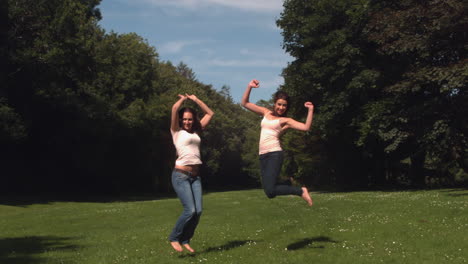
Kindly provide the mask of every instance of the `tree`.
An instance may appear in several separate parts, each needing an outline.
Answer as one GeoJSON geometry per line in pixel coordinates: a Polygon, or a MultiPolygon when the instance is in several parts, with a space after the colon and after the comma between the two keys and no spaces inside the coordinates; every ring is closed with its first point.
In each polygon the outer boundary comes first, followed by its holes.
{"type": "Polygon", "coordinates": [[[225,85],[224,84],[221,88],[220,94],[224,97],[231,103],[233,103],[233,99],[231,95],[231,90],[229,86],[225,85]]]}
{"type": "MultiPolygon", "coordinates": [[[[367,185],[368,177],[363,161],[364,157],[361,151],[354,143],[358,136],[353,120],[359,112],[362,105],[372,97],[372,89],[375,85],[377,75],[366,66],[366,55],[363,51],[366,45],[359,37],[366,21],[366,13],[368,9],[368,1],[293,1],[284,2],[284,11],[277,23],[283,30],[284,43],[283,47],[296,59],[285,68],[283,72],[285,83],[281,88],[297,99],[314,102],[316,112],[312,129],[317,137],[309,143],[323,145],[319,149],[327,150],[322,155],[328,159],[320,170],[324,173],[321,177],[333,179],[336,185],[345,186],[367,185]]],[[[311,152],[315,147],[306,144],[301,150],[310,156],[317,154],[311,152]]],[[[298,102],[292,112],[298,115],[303,115],[302,105],[298,102]]],[[[317,170],[317,167],[311,167],[305,171],[317,170]]]]}
{"type": "Polygon", "coordinates": [[[100,16],[97,6],[100,1],[7,1],[7,36],[8,50],[4,53],[7,66],[6,77],[1,95],[7,99],[3,101],[9,109],[9,117],[21,121],[25,137],[20,141],[10,141],[3,150],[4,174],[18,184],[29,182],[21,188],[34,189],[44,186],[55,186],[59,181],[63,183],[72,178],[62,178],[69,169],[69,157],[62,152],[70,145],[63,136],[69,122],[77,117],[76,102],[82,98],[81,83],[89,81],[92,76],[89,66],[92,61],[92,52],[96,37],[96,23],[100,16]],[[32,175],[39,174],[27,179],[30,181],[22,181],[26,175],[32,175]],[[53,168],[48,164],[56,164],[53,168]]]}
{"type": "MultiPolygon", "coordinates": [[[[466,157],[466,123],[462,118],[466,113],[460,103],[466,100],[466,51],[467,35],[464,29],[467,25],[465,13],[466,4],[461,1],[431,1],[427,2],[413,1],[318,1],[308,2],[291,0],[284,3],[285,9],[277,23],[283,29],[284,49],[296,58],[284,71],[285,83],[283,88],[291,94],[314,102],[317,112],[313,127],[318,130],[319,139],[310,144],[323,144],[328,164],[338,171],[332,175],[340,185],[356,184],[363,186],[388,182],[401,176],[391,173],[394,167],[400,167],[400,161],[409,158],[412,183],[419,184],[427,173],[427,168],[441,166],[447,168],[463,168],[466,157]],[[433,140],[441,140],[442,144],[432,144],[433,140]]],[[[310,150],[314,145],[305,145],[304,151],[310,150]]]]}
{"type": "Polygon", "coordinates": [[[449,176],[453,179],[454,173],[460,168],[467,172],[466,162],[467,144],[467,128],[466,118],[468,111],[463,106],[467,99],[466,87],[468,82],[468,74],[467,51],[468,35],[465,29],[468,25],[466,14],[468,4],[463,1],[404,1],[378,6],[373,13],[365,31],[368,39],[377,45],[378,60],[398,67],[389,67],[383,64],[376,64],[387,80],[381,98],[367,108],[366,117],[373,122],[363,122],[363,126],[367,126],[366,132],[360,138],[377,137],[386,143],[385,152],[399,152],[400,158],[410,157],[412,166],[412,182],[422,185],[426,175],[425,168],[435,169],[439,175],[449,176]]]}
{"type": "Polygon", "coordinates": [[[176,71],[180,74],[185,78],[191,81],[196,81],[196,75],[191,68],[190,68],[185,64],[182,62],[180,62],[177,66],[176,71]]]}
{"type": "Polygon", "coordinates": [[[163,192],[171,191],[170,174],[175,162],[175,151],[169,129],[171,107],[181,93],[195,94],[209,105],[216,113],[209,130],[203,133],[203,178],[207,187],[223,187],[254,185],[258,183],[256,159],[249,159],[257,149],[252,147],[252,116],[232,101],[227,88],[218,93],[212,86],[201,83],[195,79],[195,73],[184,63],[175,66],[170,62],[160,62],[155,48],[135,33],[123,34],[107,33],[96,24],[101,17],[97,6],[100,1],[88,0],[40,1],[12,0],[0,4],[5,30],[0,33],[0,54],[6,58],[0,62],[5,71],[0,72],[2,83],[0,91],[0,180],[1,191],[37,193],[45,192],[80,193],[163,192]]]}

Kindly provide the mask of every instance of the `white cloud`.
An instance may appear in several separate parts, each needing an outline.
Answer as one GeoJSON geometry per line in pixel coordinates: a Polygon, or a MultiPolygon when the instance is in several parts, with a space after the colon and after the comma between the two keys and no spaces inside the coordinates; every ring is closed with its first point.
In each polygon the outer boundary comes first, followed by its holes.
{"type": "Polygon", "coordinates": [[[270,89],[275,89],[277,88],[284,83],[284,78],[281,76],[276,76],[275,78],[271,79],[267,79],[266,81],[260,80],[260,83],[261,87],[266,87],[270,89]]]}
{"type": "Polygon", "coordinates": [[[283,0],[140,0],[142,1],[151,4],[159,6],[172,6],[184,8],[189,9],[197,9],[217,6],[222,7],[226,7],[244,10],[249,11],[265,13],[276,12],[280,12],[282,9],[283,0]]]}
{"type": "Polygon", "coordinates": [[[252,53],[249,49],[245,48],[242,49],[238,52],[242,55],[252,55],[252,53]]]}
{"type": "Polygon", "coordinates": [[[208,61],[208,64],[213,66],[228,67],[285,67],[286,65],[286,61],[280,60],[257,59],[247,59],[243,60],[227,59],[221,59],[217,58],[208,61]]]}
{"type": "Polygon", "coordinates": [[[200,49],[200,54],[202,54],[202,56],[208,57],[214,55],[215,53],[214,49],[207,48],[204,48],[200,49]]]}
{"type": "Polygon", "coordinates": [[[260,12],[277,12],[282,10],[282,6],[283,0],[204,0],[212,4],[217,4],[230,7],[246,10],[260,12]]]}
{"type": "Polygon", "coordinates": [[[159,48],[161,53],[170,53],[168,54],[178,53],[182,50],[184,46],[188,45],[188,43],[183,41],[172,41],[174,42],[169,42],[164,44],[159,48]]]}
{"type": "Polygon", "coordinates": [[[264,47],[260,48],[256,47],[255,49],[241,48],[243,49],[239,50],[239,54],[243,56],[247,56],[251,58],[266,58],[269,60],[277,61],[281,61],[282,65],[286,65],[286,62],[294,60],[293,59],[289,54],[285,53],[282,49],[278,49],[271,47],[264,47]]]}
{"type": "Polygon", "coordinates": [[[172,41],[162,44],[159,48],[159,52],[162,53],[171,54],[180,53],[185,47],[193,45],[198,45],[208,41],[209,40],[181,40],[179,41],[172,41]]]}

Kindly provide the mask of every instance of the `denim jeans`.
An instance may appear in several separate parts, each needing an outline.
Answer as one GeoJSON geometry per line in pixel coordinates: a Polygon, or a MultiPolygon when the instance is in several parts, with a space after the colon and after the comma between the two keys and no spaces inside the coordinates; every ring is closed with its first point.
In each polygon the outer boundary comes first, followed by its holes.
{"type": "Polygon", "coordinates": [[[279,195],[289,195],[291,194],[301,196],[303,191],[302,192],[302,188],[293,186],[286,184],[278,184],[277,179],[281,171],[283,160],[283,151],[274,151],[276,152],[271,152],[260,155],[260,160],[262,180],[264,191],[268,198],[273,198],[279,195]]]}
{"type": "Polygon", "coordinates": [[[195,177],[189,176],[177,171],[172,171],[172,184],[175,191],[183,206],[183,211],[176,223],[169,237],[170,242],[177,241],[182,244],[188,244],[193,236],[202,212],[202,190],[201,179],[199,176],[195,177]]]}

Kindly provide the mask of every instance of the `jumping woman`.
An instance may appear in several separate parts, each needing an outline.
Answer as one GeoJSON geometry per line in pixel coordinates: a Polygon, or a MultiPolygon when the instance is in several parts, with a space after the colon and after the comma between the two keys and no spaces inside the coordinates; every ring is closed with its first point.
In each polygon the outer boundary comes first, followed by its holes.
{"type": "Polygon", "coordinates": [[[310,207],[313,203],[306,187],[299,187],[283,184],[277,184],[276,180],[280,173],[283,160],[283,152],[280,141],[280,137],[285,130],[290,128],[302,131],[309,131],[312,123],[314,106],[311,102],[307,102],[303,105],[308,109],[308,113],[305,124],[291,118],[285,117],[289,108],[289,97],[285,92],[279,91],[274,95],[274,105],[272,110],[262,107],[250,102],[249,99],[252,88],[259,88],[259,81],[254,79],[248,85],[243,95],[241,103],[243,107],[262,116],[259,146],[259,156],[261,168],[262,181],[264,190],[268,198],[273,198],[279,195],[297,195],[307,202],[310,207]]]}

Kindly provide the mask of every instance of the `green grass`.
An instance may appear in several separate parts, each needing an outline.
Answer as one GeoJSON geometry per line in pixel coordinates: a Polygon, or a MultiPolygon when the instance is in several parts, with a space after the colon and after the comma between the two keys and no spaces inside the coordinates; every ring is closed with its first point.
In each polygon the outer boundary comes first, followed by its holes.
{"type": "Polygon", "coordinates": [[[158,199],[144,198],[124,201],[50,202],[33,201],[26,199],[0,200],[0,264],[77,263],[95,264],[130,263],[352,263],[468,263],[468,191],[461,189],[446,189],[444,190],[381,192],[311,193],[315,204],[310,209],[300,198],[293,196],[280,197],[270,200],[265,197],[262,190],[256,190],[210,193],[204,195],[204,211],[196,233],[191,245],[198,251],[194,254],[174,252],[166,240],[181,210],[180,202],[175,198],[158,199]]]}

